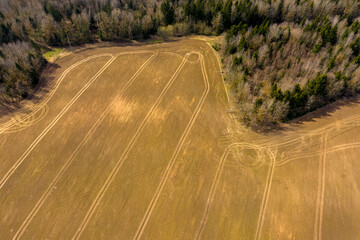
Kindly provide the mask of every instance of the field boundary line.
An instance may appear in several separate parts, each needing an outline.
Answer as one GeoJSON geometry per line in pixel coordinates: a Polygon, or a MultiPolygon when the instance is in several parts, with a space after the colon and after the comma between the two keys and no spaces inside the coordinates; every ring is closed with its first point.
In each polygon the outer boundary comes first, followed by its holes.
{"type": "MultiPolygon", "coordinates": [[[[60,75],[56,81],[55,87],[51,91],[39,105],[40,106],[35,106],[35,110],[34,110],[27,114],[23,114],[27,116],[20,120],[25,121],[29,118],[34,115],[47,104],[55,93],[61,83],[70,71],[72,70],[83,63],[84,63],[93,59],[107,56],[111,58],[112,54],[99,54],[97,55],[91,56],[77,62],[73,64],[69,67],[60,75]]],[[[17,124],[16,118],[18,118],[15,116],[8,121],[0,125],[0,134],[1,134],[8,129],[17,124]]]]}
{"type": "MultiPolygon", "coordinates": [[[[168,164],[158,186],[154,195],[148,207],[137,231],[135,235],[134,239],[140,239],[152,213],[160,195],[168,179],[176,159],[184,143],[186,138],[195,122],[196,119],[200,112],[201,108],[205,101],[210,89],[210,86],[207,75],[203,56],[199,53],[195,52],[197,53],[200,59],[201,68],[204,81],[205,85],[205,89],[203,92],[199,102],[196,108],[191,117],[189,122],[184,131],[182,135],[168,164]]],[[[190,54],[192,53],[194,52],[190,52],[190,54]]]]}
{"type": "Polygon", "coordinates": [[[84,138],[69,158],[63,166],[53,181],[52,181],[47,189],[29,214],[16,233],[13,239],[20,239],[27,227],[39,210],[43,204],[50,195],[52,190],[63,175],[67,169],[73,161],[78,153],[91,137],[98,127],[102,122],[110,111],[113,106],[116,102],[123,94],[133,82],[137,77],[146,67],[158,54],[154,53],[151,57],[146,60],[125,85],[120,92],[110,104],[91,128],[87,133],[84,138]]]}
{"type": "Polygon", "coordinates": [[[0,183],[0,189],[2,188],[7,181],[21,164],[36,146],[43,138],[55,125],[77,100],[87,89],[107,68],[116,58],[116,56],[114,56],[92,77],[89,81],[71,100],[61,111],[52,121],[41,133],[33,142],[9,170],[1,180],[0,183]]]}
{"type": "Polygon", "coordinates": [[[214,55],[217,61],[218,67],[219,69],[218,70],[220,74],[222,82],[223,88],[224,86],[224,91],[225,91],[228,103],[228,106],[233,107],[231,102],[230,99],[227,87],[225,83],[224,78],[222,73],[222,69],[220,61],[218,54],[215,50],[210,44],[209,42],[205,42],[208,44],[209,48],[211,48],[214,55]]]}
{"type": "Polygon", "coordinates": [[[136,132],[125,149],[123,153],[103,185],[92,204],[86,214],[78,229],[75,233],[72,239],[79,239],[81,235],[88,223],[95,211],[103,197],[106,191],[115,177],[129,153],[138,138],[149,118],[164,96],[182,69],[186,62],[186,59],[184,58],[175,72],[160,94],[151,108],[140,125],[136,132]]]}

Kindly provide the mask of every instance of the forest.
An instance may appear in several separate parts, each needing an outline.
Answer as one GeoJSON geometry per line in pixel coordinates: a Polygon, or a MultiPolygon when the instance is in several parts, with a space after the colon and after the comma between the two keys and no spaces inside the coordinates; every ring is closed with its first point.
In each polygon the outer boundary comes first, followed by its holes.
{"type": "Polygon", "coordinates": [[[0,8],[0,107],[9,108],[31,93],[38,83],[41,71],[46,62],[42,55],[42,46],[66,47],[101,41],[121,42],[131,40],[143,40],[155,35],[163,38],[184,36],[192,34],[207,35],[217,35],[224,34],[224,41],[219,45],[213,46],[221,55],[225,75],[224,80],[230,91],[231,102],[239,112],[240,119],[250,127],[269,126],[298,117],[343,97],[355,96],[360,90],[360,6],[358,0],[197,0],[19,0],[1,0],[0,8]]]}

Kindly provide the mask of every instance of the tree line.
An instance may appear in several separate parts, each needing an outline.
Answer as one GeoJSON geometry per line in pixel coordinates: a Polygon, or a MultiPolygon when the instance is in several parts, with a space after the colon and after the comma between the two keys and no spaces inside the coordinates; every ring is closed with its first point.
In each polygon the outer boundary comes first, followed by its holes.
{"type": "Polygon", "coordinates": [[[293,2],[283,0],[279,1],[251,1],[243,0],[233,3],[231,15],[231,27],[226,30],[225,40],[221,47],[226,75],[226,82],[231,90],[231,97],[236,106],[240,111],[240,119],[249,126],[257,128],[270,127],[279,122],[283,122],[298,117],[343,97],[349,97],[354,96],[360,92],[360,2],[355,0],[341,1],[297,1],[293,2]],[[241,6],[238,12],[236,6],[241,6]]]}
{"type": "Polygon", "coordinates": [[[141,40],[157,34],[162,37],[187,35],[191,33],[206,34],[220,34],[230,22],[229,15],[232,6],[230,2],[224,4],[222,0],[179,1],[175,0],[82,0],[2,0],[0,4],[0,102],[3,107],[8,107],[29,95],[38,82],[39,74],[45,62],[38,45],[57,46],[61,47],[89,43],[97,41],[114,41],[141,40]]]}
{"type": "Polygon", "coordinates": [[[305,0],[64,0],[2,0],[0,4],[0,85],[1,103],[4,105],[25,98],[38,81],[39,73],[44,63],[38,44],[61,46],[77,45],[99,41],[121,41],[146,39],[152,35],[157,35],[164,38],[191,34],[218,35],[225,32],[224,42],[213,47],[221,53],[226,76],[225,80],[231,91],[231,99],[240,111],[241,119],[250,126],[269,125],[299,116],[344,96],[353,96],[359,91],[360,61],[360,7],[358,0],[344,0],[340,1],[328,0],[317,1],[305,0]]]}

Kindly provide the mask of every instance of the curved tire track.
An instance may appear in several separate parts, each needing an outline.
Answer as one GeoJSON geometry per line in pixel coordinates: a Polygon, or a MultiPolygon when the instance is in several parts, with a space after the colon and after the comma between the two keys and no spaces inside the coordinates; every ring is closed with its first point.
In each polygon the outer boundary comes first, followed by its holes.
{"type": "MultiPolygon", "coordinates": [[[[61,83],[70,71],[74,69],[76,67],[86,62],[95,58],[103,57],[107,56],[111,58],[112,54],[98,54],[100,55],[96,55],[88,57],[80,61],[75,63],[66,69],[60,76],[56,82],[55,88],[51,91],[44,101],[40,103],[40,106],[36,106],[34,110],[23,118],[22,117],[21,122],[25,122],[29,118],[33,116],[34,115],[46,105],[55,93],[61,83]]],[[[16,117],[12,118],[12,119],[5,123],[1,124],[0,129],[0,134],[6,131],[10,128],[16,125],[18,121],[17,122],[16,117]]]]}
{"type": "Polygon", "coordinates": [[[55,186],[64,173],[70,165],[78,153],[91,137],[97,128],[100,124],[105,118],[110,111],[113,106],[133,82],[136,78],[143,70],[157,55],[157,53],[155,53],[141,66],[125,85],[123,88],[110,105],[106,109],[95,123],[87,133],[83,140],[81,142],[61,169],[42,196],[31,211],[16,233],[13,239],[20,239],[27,227],[51,193],[52,190],[55,186]]]}
{"type": "Polygon", "coordinates": [[[116,58],[116,56],[113,56],[88,82],[71,100],[60,112],[51,122],[41,133],[32,143],[15,163],[8,171],[2,179],[1,178],[0,185],[0,190],[8,180],[14,173],[16,170],[37,145],[44,137],[55,125],[77,100],[87,89],[107,68],[116,58]]]}

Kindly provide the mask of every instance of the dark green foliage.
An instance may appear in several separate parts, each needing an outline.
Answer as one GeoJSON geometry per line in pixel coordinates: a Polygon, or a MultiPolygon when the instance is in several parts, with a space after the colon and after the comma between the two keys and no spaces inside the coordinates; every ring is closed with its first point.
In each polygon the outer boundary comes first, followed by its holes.
{"type": "Polygon", "coordinates": [[[284,0],[281,0],[279,5],[278,6],[277,13],[275,19],[276,22],[282,22],[283,12],[284,4],[284,0]]]}
{"type": "Polygon", "coordinates": [[[1,66],[0,71],[0,84],[5,82],[4,78],[5,72],[6,71],[3,66],[2,68],[1,66]]]}
{"type": "Polygon", "coordinates": [[[353,61],[355,61],[353,62],[359,65],[360,65],[360,55],[356,56],[358,57],[355,57],[353,61]]]}
{"type": "Polygon", "coordinates": [[[245,24],[240,23],[237,25],[232,25],[230,29],[225,33],[227,33],[226,35],[226,39],[228,40],[232,37],[237,35],[239,32],[244,33],[245,33],[247,29],[247,25],[245,24]]]}
{"type": "Polygon", "coordinates": [[[360,37],[358,37],[350,46],[353,52],[354,57],[355,56],[358,56],[360,53],[360,37]]]}
{"type": "Polygon", "coordinates": [[[328,66],[328,70],[331,70],[335,65],[336,55],[332,57],[329,62],[327,68],[328,66]]]}
{"type": "Polygon", "coordinates": [[[283,102],[289,102],[291,97],[291,93],[290,90],[286,90],[284,93],[283,100],[283,102]]]}
{"type": "Polygon", "coordinates": [[[223,1],[222,0],[218,0],[214,8],[214,13],[216,13],[222,11],[223,5],[223,1]]]}
{"type": "Polygon", "coordinates": [[[308,96],[316,95],[320,95],[324,96],[325,95],[325,91],[327,84],[328,79],[327,75],[320,75],[313,79],[312,81],[308,82],[305,88],[308,96]]]}
{"type": "Polygon", "coordinates": [[[315,44],[313,49],[312,52],[316,54],[317,53],[321,50],[322,46],[321,44],[315,44]]]}
{"type": "MultiPolygon", "coordinates": [[[[331,24],[331,23],[327,17],[322,17],[324,16],[319,15],[313,22],[305,26],[304,31],[313,32],[319,32],[322,38],[322,44],[323,46],[327,44],[328,43],[332,45],[336,44],[338,39],[337,34],[337,30],[338,28],[336,24],[333,28],[331,24]]],[[[318,45],[315,49],[314,47],[314,51],[315,53],[319,49],[318,45]]],[[[341,37],[347,37],[345,36],[347,35],[343,36],[341,37]]]]}
{"type": "Polygon", "coordinates": [[[264,35],[264,36],[268,33],[269,29],[269,27],[270,21],[268,20],[261,22],[261,24],[262,25],[256,26],[252,29],[251,34],[252,36],[257,35],[264,35]]]}
{"type": "Polygon", "coordinates": [[[271,95],[269,95],[277,101],[282,101],[284,98],[284,96],[281,90],[282,89],[278,89],[277,84],[278,83],[274,83],[272,87],[271,95]]]}
{"type": "MultiPolygon", "coordinates": [[[[108,0],[108,2],[103,6],[102,10],[108,14],[109,16],[111,12],[110,4],[110,0],[108,0]]],[[[133,5],[131,0],[129,3],[129,8],[132,9],[133,9],[133,5]]],[[[75,9],[79,12],[80,12],[77,8],[75,9]]],[[[76,14],[76,11],[75,12],[76,14]]]]}
{"type": "Polygon", "coordinates": [[[231,26],[232,7],[232,0],[227,0],[225,5],[221,13],[222,14],[223,22],[224,29],[229,29],[231,26]]]}
{"type": "Polygon", "coordinates": [[[360,27],[360,22],[358,21],[356,21],[352,23],[351,25],[351,29],[356,35],[359,31],[360,27]]]}
{"type": "Polygon", "coordinates": [[[185,15],[193,18],[197,20],[206,20],[210,23],[213,16],[214,15],[210,12],[205,13],[205,2],[204,0],[200,0],[196,1],[189,0],[185,3],[184,8],[185,15]]]}
{"type": "Polygon", "coordinates": [[[290,116],[288,117],[292,117],[297,116],[297,112],[301,111],[305,106],[307,101],[308,97],[305,91],[301,90],[300,86],[297,84],[293,90],[291,94],[290,100],[289,103],[290,109],[294,112],[290,112],[290,116]]]}
{"type": "Polygon", "coordinates": [[[62,20],[62,16],[58,9],[52,5],[50,3],[50,5],[46,7],[48,8],[46,8],[48,13],[53,17],[56,22],[60,22],[62,20]]]}
{"type": "Polygon", "coordinates": [[[257,34],[261,35],[265,35],[264,36],[268,33],[269,29],[270,21],[268,20],[266,21],[265,21],[259,26],[257,34]]]}
{"type": "Polygon", "coordinates": [[[322,17],[321,16],[317,16],[315,20],[311,23],[305,26],[304,31],[315,31],[317,28],[319,24],[322,20],[322,17]]]}
{"type": "Polygon", "coordinates": [[[262,16],[258,9],[258,6],[255,4],[250,0],[242,0],[240,1],[236,1],[235,4],[235,10],[232,14],[232,19],[234,19],[233,24],[237,25],[238,24],[242,22],[250,26],[255,26],[259,25],[265,21],[266,17],[262,16]]]}
{"type": "Polygon", "coordinates": [[[164,21],[166,25],[172,24],[174,21],[174,9],[172,5],[171,5],[169,1],[166,1],[161,4],[161,12],[163,13],[164,17],[164,21]]]}
{"type": "Polygon", "coordinates": [[[242,37],[239,43],[238,50],[238,51],[245,50],[248,48],[248,45],[246,41],[245,37],[242,37]]]}
{"type": "Polygon", "coordinates": [[[255,109],[258,109],[263,103],[263,99],[261,98],[257,98],[254,105],[255,105],[255,109]]]}
{"type": "Polygon", "coordinates": [[[341,81],[342,80],[347,81],[350,79],[344,74],[341,73],[343,72],[339,71],[335,73],[335,77],[337,81],[341,81]]]}
{"type": "Polygon", "coordinates": [[[238,66],[242,64],[242,58],[240,55],[239,57],[235,57],[233,61],[233,66],[238,66]]]}
{"type": "Polygon", "coordinates": [[[356,64],[360,65],[360,37],[359,37],[350,45],[350,49],[351,48],[353,52],[353,56],[355,56],[354,60],[353,60],[356,64]]]}
{"type": "MultiPolygon", "coordinates": [[[[295,85],[292,91],[286,90],[284,94],[282,93],[281,89],[278,89],[277,83],[274,83],[271,90],[271,98],[275,99],[275,101],[281,101],[289,103],[290,110],[287,117],[291,119],[292,118],[297,117],[308,111],[306,108],[308,100],[311,96],[319,96],[325,99],[326,97],[326,90],[328,82],[328,78],[327,75],[318,75],[317,77],[310,81],[303,87],[298,84],[295,85]]],[[[309,106],[312,111],[315,106],[309,106]]],[[[340,72],[340,77],[343,77],[340,72]]]]}
{"type": "Polygon", "coordinates": [[[247,75],[243,75],[242,80],[243,82],[247,82],[248,80],[246,76],[247,75]]]}
{"type": "Polygon", "coordinates": [[[244,76],[245,75],[246,76],[250,75],[250,72],[247,66],[243,65],[244,76]]]}
{"type": "Polygon", "coordinates": [[[236,53],[236,47],[232,45],[231,44],[228,48],[228,52],[227,50],[228,54],[232,54],[236,53]]]}
{"type": "Polygon", "coordinates": [[[11,29],[11,24],[9,23],[6,24],[4,23],[0,20],[0,44],[5,43],[9,43],[9,42],[18,40],[18,38],[13,32],[11,29]]]}
{"type": "Polygon", "coordinates": [[[128,6],[130,9],[134,9],[134,5],[132,0],[131,0],[128,2],[128,6]]]}
{"type": "Polygon", "coordinates": [[[216,43],[212,45],[212,48],[217,51],[221,50],[220,49],[220,44],[218,43],[216,43]]]}
{"type": "Polygon", "coordinates": [[[332,45],[336,44],[337,40],[337,25],[333,27],[332,28],[330,22],[327,23],[327,24],[320,29],[321,37],[322,35],[323,45],[327,44],[325,43],[330,43],[332,45]]]}
{"type": "Polygon", "coordinates": [[[253,57],[257,63],[259,57],[258,52],[257,50],[256,50],[253,55],[253,57]]]}

